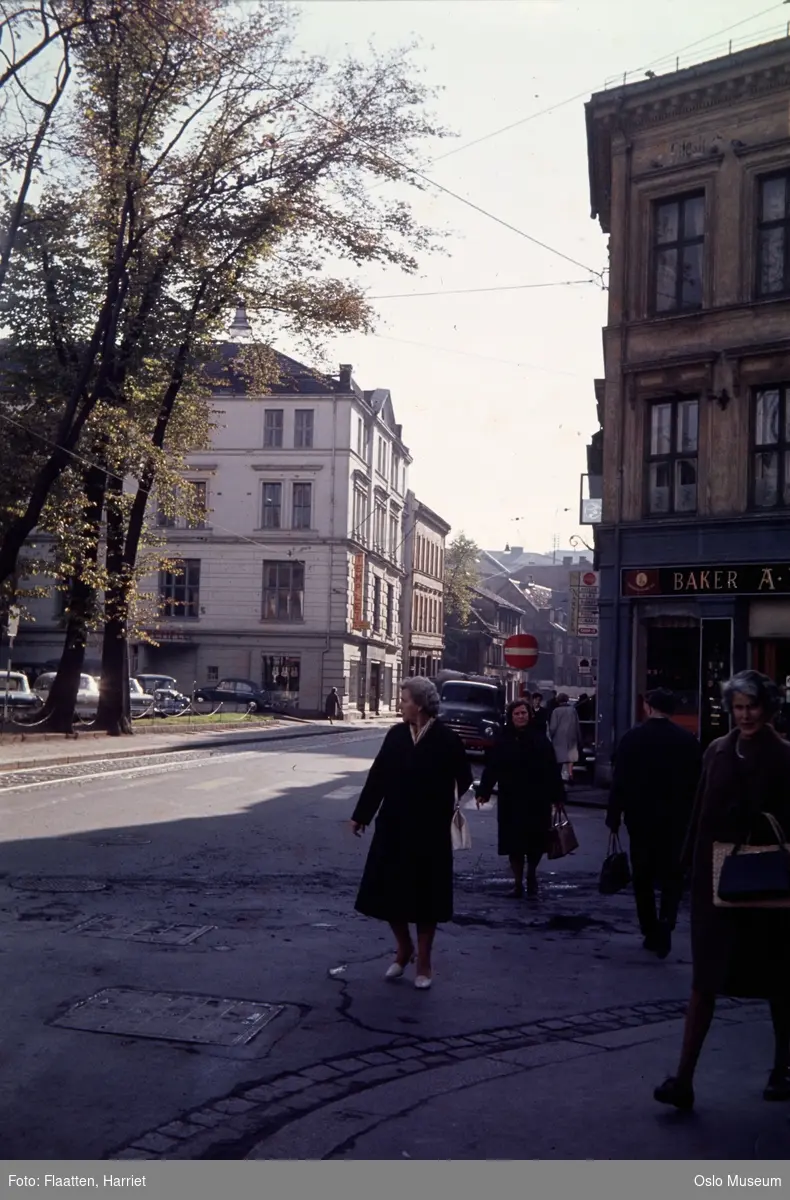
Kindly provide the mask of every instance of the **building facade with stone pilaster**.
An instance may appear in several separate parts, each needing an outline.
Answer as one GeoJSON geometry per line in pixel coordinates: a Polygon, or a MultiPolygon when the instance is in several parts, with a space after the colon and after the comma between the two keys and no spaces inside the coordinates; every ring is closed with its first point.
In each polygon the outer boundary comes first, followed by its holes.
{"type": "Polygon", "coordinates": [[[411,676],[435,677],[441,669],[444,650],[444,574],[446,539],[452,527],[410,491],[407,495],[404,522],[404,544],[406,571],[402,609],[404,669],[411,676]]]}
{"type": "Polygon", "coordinates": [[[642,698],[649,687],[668,686],[680,696],[678,719],[707,743],[728,729],[719,686],[735,670],[752,666],[790,684],[790,578],[786,550],[790,513],[790,37],[596,95],[586,104],[592,213],[610,239],[609,317],[603,334],[605,378],[602,388],[602,513],[594,534],[600,575],[600,634],[598,679],[598,760],[605,768],[619,737],[641,714],[642,698]]]}

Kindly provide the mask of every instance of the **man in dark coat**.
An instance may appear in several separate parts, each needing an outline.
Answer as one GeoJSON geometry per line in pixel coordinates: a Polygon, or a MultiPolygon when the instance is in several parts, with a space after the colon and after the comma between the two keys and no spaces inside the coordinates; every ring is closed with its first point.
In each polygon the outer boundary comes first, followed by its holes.
{"type": "Polygon", "coordinates": [[[327,697],[325,704],[325,716],[331,721],[342,718],[342,707],[337,688],[333,687],[327,697]]]}
{"type": "Polygon", "coordinates": [[[645,948],[665,959],[671,950],[671,939],[683,890],[682,850],[701,773],[702,753],[698,739],[669,719],[675,710],[675,696],[667,689],[656,689],[645,696],[645,722],[625,733],[616,751],[606,824],[616,834],[623,819],[629,834],[632,874],[637,913],[645,948]],[[660,908],[656,911],[656,888],[660,893],[660,908]]]}
{"type": "Polygon", "coordinates": [[[532,695],[531,725],[532,729],[546,736],[548,728],[549,713],[543,703],[543,697],[541,692],[534,692],[532,695]]]}

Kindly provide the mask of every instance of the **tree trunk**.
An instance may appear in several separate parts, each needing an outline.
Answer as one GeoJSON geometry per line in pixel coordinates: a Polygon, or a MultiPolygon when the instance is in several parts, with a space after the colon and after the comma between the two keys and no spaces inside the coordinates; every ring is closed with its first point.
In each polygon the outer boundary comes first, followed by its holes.
{"type": "Polygon", "coordinates": [[[109,616],[105,623],[102,651],[101,691],[95,728],[106,731],[111,736],[131,735],[133,731],[131,719],[128,662],[128,640],[125,620],[116,616],[109,616]]]}
{"type": "Polygon", "coordinates": [[[69,734],[73,732],[75,709],[80,678],[84,662],[87,639],[87,621],[78,606],[83,598],[89,603],[95,599],[95,593],[80,580],[74,580],[70,594],[71,615],[69,616],[65,641],[58,669],[44,707],[39,728],[47,732],[69,734]]]}
{"type": "Polygon", "coordinates": [[[87,471],[84,478],[86,503],[84,536],[87,540],[87,547],[77,567],[77,572],[71,583],[69,595],[69,615],[65,640],[60,662],[42,714],[43,728],[49,731],[67,734],[73,732],[74,716],[80,677],[84,662],[90,618],[95,611],[96,591],[84,578],[88,569],[95,568],[97,562],[101,524],[106,485],[106,474],[101,468],[95,467],[87,471]]]}
{"type": "Polygon", "coordinates": [[[114,476],[108,480],[106,524],[106,563],[109,579],[113,581],[107,589],[105,596],[105,614],[100,691],[96,728],[105,731],[112,736],[132,735],[128,661],[128,616],[130,581],[131,577],[126,570],[124,559],[124,519],[122,507],[122,482],[114,476]]]}

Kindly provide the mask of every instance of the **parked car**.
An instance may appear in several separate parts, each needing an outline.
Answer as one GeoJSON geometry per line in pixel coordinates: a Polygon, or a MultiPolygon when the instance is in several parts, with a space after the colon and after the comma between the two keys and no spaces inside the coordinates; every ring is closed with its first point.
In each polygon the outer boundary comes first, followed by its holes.
{"type": "Polygon", "coordinates": [[[195,691],[195,700],[215,704],[223,703],[227,706],[248,708],[251,704],[257,712],[272,711],[272,694],[261,688],[252,681],[245,679],[225,678],[214,684],[206,684],[195,691]]]}
{"type": "Polygon", "coordinates": [[[22,712],[32,712],[41,707],[41,701],[38,696],[31,688],[28,678],[23,672],[0,673],[0,716],[5,709],[7,703],[8,709],[13,711],[16,716],[22,712]]]}
{"type": "MultiPolygon", "coordinates": [[[[99,698],[99,683],[93,676],[81,673],[75,708],[75,715],[89,719],[95,717],[98,708],[99,698]]],[[[57,672],[49,672],[39,676],[35,683],[34,689],[41,701],[45,702],[57,672]]]]}
{"type": "Polygon", "coordinates": [[[190,699],[174,688],[168,687],[166,688],[157,688],[154,692],[155,715],[164,717],[183,713],[190,706],[190,699]]]}
{"type": "Polygon", "coordinates": [[[130,707],[132,717],[139,716],[154,708],[154,696],[146,692],[136,678],[130,678],[129,682],[130,690],[130,707]]]}
{"type": "Polygon", "coordinates": [[[173,677],[164,675],[152,674],[137,674],[136,678],[143,690],[153,696],[157,690],[164,689],[173,689],[178,690],[177,680],[173,677]]]}

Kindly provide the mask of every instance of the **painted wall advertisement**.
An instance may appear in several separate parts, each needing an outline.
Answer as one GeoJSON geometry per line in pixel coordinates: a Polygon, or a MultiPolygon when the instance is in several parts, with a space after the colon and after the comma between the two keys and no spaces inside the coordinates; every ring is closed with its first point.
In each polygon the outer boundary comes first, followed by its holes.
{"type": "Polygon", "coordinates": [[[576,637],[599,637],[599,573],[594,571],[571,571],[570,576],[570,597],[569,632],[576,637]]]}
{"type": "Polygon", "coordinates": [[[354,556],[353,565],[353,605],[352,628],[356,630],[363,630],[365,626],[364,617],[364,591],[365,557],[363,553],[358,553],[354,556]]]}

